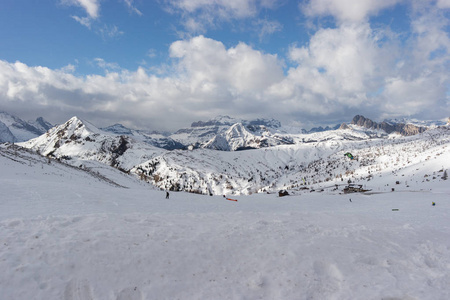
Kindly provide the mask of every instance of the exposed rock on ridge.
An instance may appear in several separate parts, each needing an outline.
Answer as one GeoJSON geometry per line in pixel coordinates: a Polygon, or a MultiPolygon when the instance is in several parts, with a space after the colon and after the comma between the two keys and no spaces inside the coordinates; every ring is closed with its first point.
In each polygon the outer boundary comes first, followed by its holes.
{"type": "Polygon", "coordinates": [[[380,129],[384,131],[389,134],[393,132],[397,132],[404,136],[409,136],[418,134],[423,132],[427,130],[427,128],[418,126],[411,124],[398,123],[392,124],[388,122],[384,121],[379,123],[373,121],[360,115],[356,115],[352,120],[351,124],[356,125],[370,129],[380,129]]]}

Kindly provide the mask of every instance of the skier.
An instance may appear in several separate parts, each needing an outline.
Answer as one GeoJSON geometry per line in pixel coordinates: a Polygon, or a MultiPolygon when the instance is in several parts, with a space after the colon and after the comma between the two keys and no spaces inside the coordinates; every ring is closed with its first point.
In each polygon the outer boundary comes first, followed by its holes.
{"type": "Polygon", "coordinates": [[[169,199],[169,193],[170,192],[166,191],[166,199],[169,199]]]}
{"type": "Polygon", "coordinates": [[[349,201],[352,202],[351,198],[350,197],[349,201]]]}

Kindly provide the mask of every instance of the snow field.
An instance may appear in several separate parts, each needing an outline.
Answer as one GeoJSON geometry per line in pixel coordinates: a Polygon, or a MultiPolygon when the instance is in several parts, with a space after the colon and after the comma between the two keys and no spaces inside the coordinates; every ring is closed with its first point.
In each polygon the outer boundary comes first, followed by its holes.
{"type": "MultiPolygon", "coordinates": [[[[14,157],[10,153],[0,152],[0,173],[0,281],[1,299],[287,299],[450,299],[450,192],[448,181],[438,180],[422,183],[408,191],[344,195],[328,192],[303,194],[279,198],[276,194],[255,194],[248,196],[233,196],[238,202],[228,201],[220,196],[204,196],[179,192],[170,194],[170,199],[165,200],[165,193],[133,179],[114,169],[93,161],[85,161],[82,170],[52,161],[49,165],[44,157],[20,152],[14,157]]],[[[404,168],[406,178],[416,169],[404,168]]],[[[437,165],[421,173],[436,170],[437,165]]]]}
{"type": "Polygon", "coordinates": [[[124,213],[117,212],[114,204],[104,201],[98,203],[93,199],[86,199],[84,214],[70,215],[80,199],[61,199],[68,207],[59,206],[61,211],[39,216],[2,218],[0,225],[2,240],[0,255],[0,281],[5,299],[127,299],[190,299],[447,299],[450,295],[450,238],[448,220],[448,195],[420,193],[391,198],[379,195],[353,197],[351,204],[345,196],[318,196],[278,198],[273,195],[260,195],[243,197],[236,203],[222,198],[175,193],[166,201],[162,192],[150,192],[150,197],[140,201],[136,196],[139,192],[116,188],[116,194],[133,197],[125,200],[115,199],[118,206],[124,206],[124,213]],[[434,207],[423,196],[430,197],[439,204],[434,207]],[[100,208],[104,209],[104,213],[88,213],[100,208]],[[394,204],[398,212],[390,211],[394,204]]]}

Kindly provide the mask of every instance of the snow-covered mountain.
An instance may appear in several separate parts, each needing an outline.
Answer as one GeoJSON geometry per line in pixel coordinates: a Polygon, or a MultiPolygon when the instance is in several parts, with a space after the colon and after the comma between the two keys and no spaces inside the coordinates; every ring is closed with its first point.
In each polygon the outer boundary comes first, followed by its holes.
{"type": "Polygon", "coordinates": [[[150,132],[142,130],[136,130],[130,129],[126,127],[121,124],[116,124],[108,127],[100,128],[104,131],[118,135],[126,135],[138,141],[146,143],[156,147],[168,150],[181,149],[187,148],[184,145],[161,133],[157,132],[150,132]]]}
{"type": "Polygon", "coordinates": [[[417,169],[414,176],[401,179],[404,185],[411,181],[422,182],[425,175],[433,173],[435,177],[443,174],[444,170],[449,169],[450,153],[447,149],[450,145],[450,131],[448,127],[441,127],[413,136],[404,137],[398,134],[393,134],[376,138],[368,136],[364,131],[356,132],[351,129],[317,133],[296,138],[302,142],[294,144],[236,152],[225,152],[202,149],[191,151],[180,151],[168,152],[138,166],[131,171],[140,175],[162,189],[179,190],[209,194],[246,194],[277,191],[283,189],[300,192],[305,188],[314,190],[346,184],[350,181],[369,185],[386,190],[386,184],[394,184],[385,178],[388,174],[401,174],[403,169],[417,169]],[[343,155],[350,151],[356,159],[352,160],[343,155]]]}
{"type": "Polygon", "coordinates": [[[292,140],[286,133],[281,130],[281,123],[273,119],[265,119],[245,120],[232,118],[228,116],[219,116],[206,122],[200,121],[192,123],[191,128],[180,129],[170,137],[191,149],[196,148],[205,148],[226,151],[230,151],[261,148],[266,147],[283,144],[292,144],[292,140]]]}
{"type": "Polygon", "coordinates": [[[293,139],[287,136],[283,136],[278,134],[273,134],[268,128],[263,125],[251,125],[245,126],[241,123],[236,123],[231,126],[224,132],[218,134],[202,146],[203,148],[226,151],[230,151],[255,149],[285,144],[293,144],[293,139]]]}
{"type": "Polygon", "coordinates": [[[350,124],[337,129],[309,134],[281,134],[276,131],[277,126],[268,127],[261,124],[237,123],[227,118],[230,123],[222,122],[200,127],[205,133],[208,126],[215,131],[212,138],[201,143],[202,147],[170,151],[150,145],[122,126],[116,126],[116,133],[100,130],[90,123],[74,117],[64,124],[51,129],[43,135],[19,145],[37,151],[43,155],[64,160],[73,165],[82,165],[84,161],[97,161],[119,169],[162,189],[215,195],[230,194],[247,194],[267,192],[276,192],[282,188],[299,193],[305,190],[316,190],[354,182],[370,185],[374,188],[386,189],[386,184],[393,184],[384,180],[387,174],[399,174],[405,168],[418,170],[404,182],[423,181],[423,176],[433,174],[438,178],[444,170],[449,169],[450,153],[450,130],[448,125],[436,127],[412,136],[404,136],[396,132],[388,134],[382,129],[350,124]],[[351,160],[343,154],[351,152],[355,159],[351,160]]]}
{"type": "Polygon", "coordinates": [[[27,122],[22,120],[18,117],[10,114],[6,112],[0,112],[0,142],[22,142],[41,135],[53,126],[49,122],[45,121],[42,117],[37,118],[36,121],[31,122],[27,122]]]}
{"type": "Polygon", "coordinates": [[[144,143],[136,142],[126,135],[118,135],[108,134],[86,121],[74,117],[65,123],[51,129],[45,134],[41,136],[20,144],[24,147],[32,149],[42,154],[42,155],[60,159],[69,160],[75,158],[77,162],[81,160],[93,160],[101,162],[117,168],[126,172],[139,162],[144,161],[164,150],[144,143]]]}

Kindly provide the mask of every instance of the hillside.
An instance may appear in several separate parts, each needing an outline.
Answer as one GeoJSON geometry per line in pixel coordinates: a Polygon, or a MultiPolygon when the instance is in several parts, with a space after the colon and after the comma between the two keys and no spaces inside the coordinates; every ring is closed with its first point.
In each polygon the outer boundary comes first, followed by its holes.
{"type": "MultiPolygon", "coordinates": [[[[12,145],[0,145],[0,185],[2,189],[0,216],[1,245],[0,250],[0,288],[5,299],[204,299],[284,299],[291,300],[354,299],[411,299],[432,300],[449,298],[450,262],[449,188],[448,181],[438,179],[440,164],[448,161],[444,140],[436,133],[431,140],[420,141],[408,139],[410,146],[394,138],[384,147],[386,155],[419,143],[417,157],[410,156],[411,160],[429,159],[410,167],[401,167],[397,173],[383,172],[382,181],[402,180],[418,173],[424,182],[411,181],[409,190],[396,188],[395,192],[345,195],[329,190],[319,193],[307,193],[281,198],[274,194],[255,194],[248,196],[233,196],[237,201],[228,201],[221,196],[208,196],[172,191],[168,200],[163,192],[114,168],[94,160],[83,160],[83,166],[70,166],[76,159],[58,161],[12,145]],[[424,155],[419,152],[425,146],[424,155]]],[[[346,142],[327,140],[328,149],[320,152],[314,147],[306,151],[293,151],[291,146],[279,147],[279,153],[267,151],[267,161],[280,161],[280,165],[287,165],[292,157],[301,156],[308,161],[315,162],[319,153],[338,155],[334,147],[346,148],[346,142]]],[[[265,151],[253,150],[240,152],[219,152],[234,162],[235,153],[246,154],[239,163],[252,160],[251,154],[265,151]]],[[[371,148],[364,147],[365,141],[358,141],[357,155],[371,155],[371,148]]],[[[212,149],[181,153],[212,154],[212,149]]],[[[373,154],[381,163],[390,157],[373,154]]],[[[363,164],[362,160],[345,165],[363,164]]],[[[197,169],[206,167],[196,162],[197,169]]]]}
{"type": "Polygon", "coordinates": [[[248,194],[266,192],[275,192],[281,189],[286,189],[297,193],[304,192],[303,188],[318,190],[345,184],[349,181],[365,185],[370,189],[381,191],[391,190],[387,185],[394,185],[397,181],[401,181],[400,189],[426,189],[427,180],[439,180],[444,171],[449,168],[450,154],[449,148],[450,138],[448,127],[444,127],[428,131],[424,134],[408,137],[393,135],[386,138],[369,138],[362,133],[357,134],[351,130],[343,130],[320,133],[299,137],[304,142],[288,146],[282,146],[239,152],[222,152],[203,150],[167,152],[139,165],[130,172],[143,175],[155,185],[164,189],[180,190],[218,195],[225,194],[248,194]],[[351,160],[343,155],[350,151],[357,159],[351,160]],[[407,176],[402,176],[405,169],[416,170],[407,176]],[[408,187],[408,183],[415,182],[414,187],[408,187]]]}
{"type": "MultiPolygon", "coordinates": [[[[344,185],[350,182],[364,185],[367,189],[381,191],[391,190],[394,183],[397,189],[426,189],[428,180],[440,180],[444,171],[448,169],[450,134],[449,126],[440,126],[412,136],[403,136],[396,133],[388,134],[378,129],[370,129],[353,124],[348,125],[345,129],[332,130],[308,134],[289,134],[290,144],[279,145],[275,141],[273,146],[243,151],[220,151],[204,148],[168,151],[136,140],[127,135],[112,135],[74,117],[64,124],[51,129],[44,135],[21,144],[21,146],[37,151],[43,155],[65,160],[77,166],[86,160],[98,161],[119,169],[164,190],[185,191],[210,195],[272,193],[285,188],[293,193],[302,193],[330,188],[341,191],[344,185]],[[402,176],[403,169],[416,170],[407,176],[402,176]],[[357,159],[351,160],[343,155],[349,151],[357,159]],[[411,188],[411,182],[417,183],[411,188]]],[[[241,125],[234,125],[224,133],[228,138],[226,144],[232,140],[236,148],[248,148],[255,137],[241,125]]],[[[215,150],[220,144],[220,140],[216,137],[215,142],[215,150]]]]}

